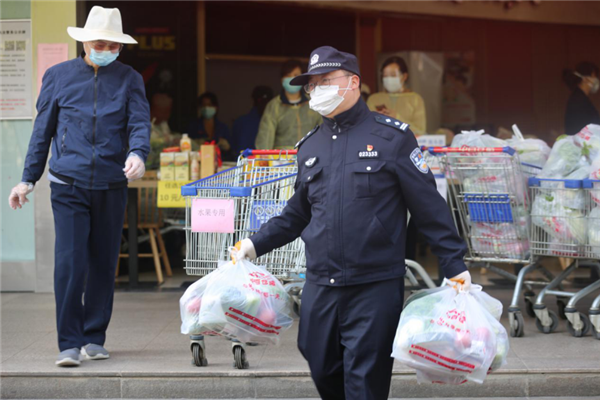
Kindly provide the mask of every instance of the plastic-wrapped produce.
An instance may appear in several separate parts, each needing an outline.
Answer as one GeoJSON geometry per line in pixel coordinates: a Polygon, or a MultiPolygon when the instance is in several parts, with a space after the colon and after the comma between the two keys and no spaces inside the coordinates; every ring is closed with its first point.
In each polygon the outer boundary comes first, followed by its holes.
{"type": "Polygon", "coordinates": [[[573,136],[574,143],[582,149],[582,154],[588,158],[588,162],[590,163],[600,155],[600,125],[590,124],[583,128],[580,132],[573,136]]]}
{"type": "Polygon", "coordinates": [[[290,298],[280,282],[262,267],[257,266],[246,260],[241,260],[236,263],[228,262],[218,268],[209,282],[202,298],[198,323],[203,326],[224,336],[237,339],[243,342],[269,343],[278,344],[281,333],[290,328],[293,321],[291,317],[290,298]]]}
{"type": "Polygon", "coordinates": [[[452,147],[460,148],[465,146],[468,147],[503,147],[507,146],[507,142],[501,139],[496,138],[484,133],[484,130],[478,131],[463,131],[459,134],[455,136],[451,144],[451,148],[452,147]]]}
{"type": "Polygon", "coordinates": [[[588,217],[588,242],[591,247],[591,251],[596,258],[600,258],[600,207],[595,207],[591,212],[588,217]]]}
{"type": "Polygon", "coordinates": [[[551,149],[546,142],[540,139],[521,139],[514,137],[506,141],[508,145],[516,150],[519,155],[519,158],[522,163],[530,164],[542,168],[545,164],[550,154],[551,149]]]}
{"type": "Polygon", "coordinates": [[[589,166],[589,162],[582,152],[582,148],[575,144],[573,136],[569,136],[563,135],[556,140],[549,157],[539,177],[557,179],[562,179],[579,169],[589,166]]]}
{"type": "Polygon", "coordinates": [[[488,223],[480,222],[471,224],[471,243],[475,252],[482,256],[495,256],[503,258],[524,258],[529,248],[529,243],[527,233],[528,226],[527,220],[521,221],[517,220],[517,223],[488,223]]]}
{"type": "MultiPolygon", "coordinates": [[[[536,197],[532,207],[532,223],[538,226],[546,232],[552,237],[556,239],[558,243],[568,243],[581,245],[585,243],[587,233],[585,215],[582,209],[572,208],[562,201],[558,201],[553,195],[542,193],[536,197]]],[[[572,191],[576,193],[582,191],[572,191]]]]}
{"type": "Polygon", "coordinates": [[[471,292],[481,291],[481,285],[472,285],[470,292],[457,291],[453,288],[448,286],[420,291],[407,300],[395,337],[392,356],[404,364],[416,369],[419,382],[432,383],[460,384],[466,380],[482,384],[492,367],[498,368],[504,364],[508,351],[508,343],[506,331],[502,326],[471,292]]]}
{"type": "Polygon", "coordinates": [[[591,165],[590,170],[589,178],[595,180],[600,180],[600,155],[593,160],[593,161],[591,165]]]}
{"type": "Polygon", "coordinates": [[[199,322],[199,313],[203,296],[209,281],[213,275],[212,273],[191,284],[180,299],[180,311],[182,323],[181,328],[181,333],[187,335],[216,334],[203,326],[199,322]]]}

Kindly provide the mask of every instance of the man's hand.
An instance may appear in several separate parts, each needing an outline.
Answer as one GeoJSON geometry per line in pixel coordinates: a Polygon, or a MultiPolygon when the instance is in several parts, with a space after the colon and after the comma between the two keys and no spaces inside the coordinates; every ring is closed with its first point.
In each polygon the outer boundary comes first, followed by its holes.
{"type": "Polygon", "coordinates": [[[230,255],[235,265],[237,260],[241,260],[245,259],[249,260],[253,260],[257,257],[255,249],[253,244],[250,239],[246,238],[236,243],[235,247],[238,253],[230,255]]]}
{"type": "Polygon", "coordinates": [[[125,163],[125,167],[123,170],[127,179],[130,181],[134,181],[143,177],[145,173],[145,165],[143,160],[135,153],[131,153],[128,157],[125,163]]]}
{"type": "Polygon", "coordinates": [[[454,287],[457,291],[461,289],[466,292],[470,291],[471,283],[471,276],[469,272],[468,271],[464,271],[464,272],[454,277],[449,280],[451,282],[450,285],[454,287]]]}
{"type": "Polygon", "coordinates": [[[22,208],[23,205],[29,201],[26,196],[32,192],[34,187],[32,184],[21,182],[12,189],[9,198],[9,206],[14,210],[22,208]]]}

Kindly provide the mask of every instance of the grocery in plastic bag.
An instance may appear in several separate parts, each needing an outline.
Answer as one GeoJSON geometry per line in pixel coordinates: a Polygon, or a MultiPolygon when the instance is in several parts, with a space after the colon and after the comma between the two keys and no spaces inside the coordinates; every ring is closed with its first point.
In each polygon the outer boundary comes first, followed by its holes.
{"type": "Polygon", "coordinates": [[[209,281],[213,275],[212,273],[191,284],[180,299],[180,311],[182,323],[181,328],[181,333],[187,335],[216,335],[216,333],[211,331],[207,328],[199,324],[199,313],[203,296],[209,281]]]}
{"type": "Polygon", "coordinates": [[[454,137],[450,147],[456,148],[467,147],[503,147],[507,146],[507,142],[501,139],[496,138],[484,133],[484,130],[477,131],[463,131],[459,134],[454,137]]]}
{"type": "Polygon", "coordinates": [[[392,356],[404,364],[417,370],[417,378],[420,383],[434,383],[459,384],[467,381],[483,383],[488,373],[500,368],[505,363],[509,348],[507,330],[496,320],[501,314],[501,306],[488,297],[474,294],[481,291],[481,286],[472,284],[470,292],[458,291],[449,286],[419,291],[408,299],[399,324],[394,341],[392,356]]]}
{"type": "Polygon", "coordinates": [[[590,163],[600,155],[600,125],[589,124],[580,131],[580,132],[573,136],[574,143],[582,149],[582,154],[587,157],[590,163]]]}
{"type": "Polygon", "coordinates": [[[595,207],[589,215],[588,220],[588,242],[591,247],[591,251],[595,257],[600,258],[600,207],[595,207]]]}
{"type": "Polygon", "coordinates": [[[522,139],[515,137],[507,140],[508,145],[516,150],[519,156],[520,162],[536,166],[542,168],[546,163],[551,151],[551,149],[546,142],[540,139],[522,139]]]}
{"type": "MultiPolygon", "coordinates": [[[[586,221],[582,206],[580,209],[576,203],[570,208],[569,203],[557,198],[550,193],[546,194],[542,193],[536,197],[532,207],[532,223],[539,227],[549,235],[556,240],[556,243],[569,243],[581,245],[585,243],[587,232],[586,221]]],[[[575,194],[581,190],[574,190],[575,194]]],[[[575,197],[571,200],[575,201],[575,197]]]]}
{"type": "Polygon", "coordinates": [[[589,166],[590,162],[583,153],[583,148],[576,144],[573,136],[569,136],[563,135],[557,139],[552,149],[549,157],[539,176],[544,178],[561,179],[565,178],[575,171],[589,166]]]}
{"type": "Polygon", "coordinates": [[[246,260],[240,260],[235,264],[231,261],[222,265],[214,272],[204,292],[199,313],[198,324],[221,335],[240,340],[242,342],[268,343],[277,344],[282,333],[291,327],[293,320],[291,316],[290,298],[281,283],[275,278],[263,267],[257,266],[246,260]]]}

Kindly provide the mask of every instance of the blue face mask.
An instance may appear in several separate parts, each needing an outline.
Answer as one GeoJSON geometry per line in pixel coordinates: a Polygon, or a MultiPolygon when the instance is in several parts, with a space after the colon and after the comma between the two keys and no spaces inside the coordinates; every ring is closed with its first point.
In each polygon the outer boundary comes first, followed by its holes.
{"type": "Polygon", "coordinates": [[[119,55],[119,53],[113,53],[109,51],[98,52],[91,48],[91,52],[89,55],[91,61],[95,64],[101,67],[104,67],[115,61],[119,55]]]}
{"type": "Polygon", "coordinates": [[[283,78],[283,82],[282,82],[284,90],[288,93],[293,94],[298,93],[302,88],[302,86],[290,85],[291,80],[295,78],[283,78]]]}
{"type": "Polygon", "coordinates": [[[215,115],[217,110],[216,107],[209,106],[201,108],[201,114],[204,119],[212,119],[215,115]]]}

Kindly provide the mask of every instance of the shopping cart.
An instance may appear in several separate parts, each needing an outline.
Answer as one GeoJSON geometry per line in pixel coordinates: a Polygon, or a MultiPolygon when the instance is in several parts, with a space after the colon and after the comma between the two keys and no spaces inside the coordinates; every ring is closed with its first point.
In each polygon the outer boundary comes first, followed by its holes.
{"type": "MultiPolygon", "coordinates": [[[[600,259],[600,180],[584,180],[583,185],[590,199],[591,211],[588,217],[588,238],[586,250],[587,254],[591,255],[596,260],[600,259]]],[[[592,335],[600,341],[600,295],[598,295],[593,302],[589,311],[589,317],[591,324],[592,335]]]]}
{"type": "Polygon", "coordinates": [[[519,304],[519,299],[524,285],[528,289],[524,294],[526,311],[531,317],[535,316],[533,305],[535,293],[533,291],[533,286],[546,286],[553,277],[532,255],[529,249],[530,202],[527,190],[527,177],[537,174],[539,167],[521,164],[514,149],[509,147],[499,148],[441,148],[437,147],[428,149],[430,153],[439,157],[448,185],[450,194],[449,199],[457,227],[465,239],[468,247],[468,251],[465,258],[470,268],[479,267],[487,269],[505,278],[516,282],[510,307],[508,309],[511,336],[518,337],[523,336],[524,321],[519,304]],[[510,264],[523,266],[517,274],[510,273],[494,264],[510,264]],[[525,280],[525,276],[537,270],[541,272],[543,280],[525,280]]]}
{"type": "MultiPolygon", "coordinates": [[[[229,256],[228,249],[239,241],[250,236],[259,230],[260,226],[271,218],[280,214],[293,193],[297,172],[296,151],[265,150],[246,151],[240,156],[237,166],[182,187],[182,194],[186,199],[186,248],[185,269],[188,275],[205,276],[215,270],[221,262],[227,261],[229,256]],[[203,232],[193,228],[195,215],[219,215],[220,209],[214,204],[223,204],[223,207],[233,207],[233,228],[226,232],[203,232]]],[[[268,271],[283,282],[286,290],[294,301],[294,309],[298,311],[305,270],[305,260],[304,243],[299,239],[258,258],[255,263],[265,266],[268,271]]],[[[203,336],[191,336],[191,345],[194,364],[198,366],[207,366],[203,336]]],[[[244,343],[233,342],[234,366],[239,369],[248,368],[244,343]]]]}
{"type": "MultiPolygon", "coordinates": [[[[539,293],[534,306],[537,328],[544,333],[551,333],[558,327],[559,316],[544,305],[544,298],[548,295],[555,295],[559,300],[559,315],[566,319],[569,332],[576,337],[585,336],[593,324],[586,315],[577,311],[576,303],[600,288],[600,279],[577,292],[567,292],[559,286],[578,268],[586,266],[600,270],[599,258],[600,248],[596,246],[596,236],[600,234],[596,228],[598,203],[594,199],[600,200],[596,195],[600,192],[599,186],[593,181],[530,178],[529,182],[533,204],[531,212],[531,248],[533,255],[541,257],[563,257],[575,260],[539,293]]],[[[598,320],[600,297],[594,303],[590,312],[594,319],[594,331],[597,338],[600,325],[598,320]]]]}

